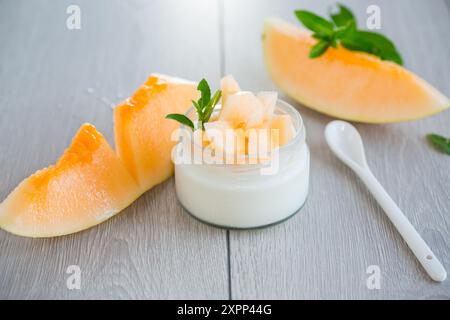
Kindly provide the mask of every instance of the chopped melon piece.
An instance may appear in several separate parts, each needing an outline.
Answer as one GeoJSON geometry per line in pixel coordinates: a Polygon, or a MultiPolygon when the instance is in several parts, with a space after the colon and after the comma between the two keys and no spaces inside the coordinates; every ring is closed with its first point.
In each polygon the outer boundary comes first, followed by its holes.
{"type": "Polygon", "coordinates": [[[226,102],[227,98],[232,94],[234,94],[241,90],[238,83],[237,82],[231,75],[228,75],[221,79],[222,100],[222,104],[223,106],[226,102]]]}
{"type": "Polygon", "coordinates": [[[291,117],[288,115],[274,115],[270,123],[270,128],[272,131],[272,135],[278,133],[279,142],[279,146],[281,146],[287,143],[291,140],[292,140],[295,134],[295,129],[292,122],[291,117]]]}
{"type": "Polygon", "coordinates": [[[258,128],[251,128],[246,131],[247,141],[247,154],[252,157],[258,156],[260,159],[261,157],[265,158],[268,154],[274,147],[278,146],[278,141],[276,140],[277,136],[271,137],[271,133],[270,128],[266,127],[262,127],[258,128]]]}
{"type": "Polygon", "coordinates": [[[245,154],[246,150],[245,133],[244,129],[239,128],[234,130],[228,123],[224,121],[215,121],[211,122],[205,123],[205,131],[209,141],[211,141],[211,145],[214,149],[216,151],[223,154],[245,154]]]}
{"type": "Polygon", "coordinates": [[[262,91],[257,94],[257,98],[259,99],[262,104],[264,108],[264,119],[266,120],[271,118],[274,112],[278,96],[277,92],[267,91],[262,91]]]}
{"type": "Polygon", "coordinates": [[[264,108],[262,104],[259,100],[253,93],[246,91],[241,91],[229,96],[226,102],[222,107],[219,119],[223,121],[228,121],[233,128],[251,127],[259,125],[264,121],[264,108]]]}

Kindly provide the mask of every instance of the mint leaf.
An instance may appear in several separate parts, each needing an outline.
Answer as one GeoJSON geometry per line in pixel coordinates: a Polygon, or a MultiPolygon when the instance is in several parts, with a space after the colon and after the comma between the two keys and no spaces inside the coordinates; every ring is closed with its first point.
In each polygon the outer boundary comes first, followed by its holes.
{"type": "Polygon", "coordinates": [[[330,44],[333,48],[337,48],[338,42],[338,37],[337,39],[336,34],[334,34],[331,38],[329,42],[330,44]]]}
{"type": "Polygon", "coordinates": [[[304,10],[296,10],[295,14],[302,24],[307,28],[311,30],[315,33],[321,36],[326,36],[331,37],[333,33],[333,24],[325,19],[311,12],[304,10]]]}
{"type": "Polygon", "coordinates": [[[208,122],[214,110],[214,108],[221,98],[222,92],[221,90],[217,90],[206,107],[205,109],[203,121],[206,122],[208,122]]]}
{"type": "Polygon", "coordinates": [[[335,34],[334,32],[335,37],[339,39],[344,38],[349,35],[356,30],[356,25],[354,21],[351,21],[347,23],[347,25],[335,28],[335,34]]]}
{"type": "Polygon", "coordinates": [[[357,51],[361,51],[369,53],[375,55],[379,57],[383,60],[387,60],[392,61],[402,66],[403,61],[400,55],[396,49],[394,44],[388,38],[381,34],[375,32],[363,31],[353,31],[341,38],[341,42],[343,46],[350,50],[357,51]]]}
{"type": "Polygon", "coordinates": [[[309,54],[309,58],[315,58],[320,56],[327,50],[330,45],[330,42],[326,40],[320,40],[317,44],[313,46],[309,54]]]}
{"type": "Polygon", "coordinates": [[[450,155],[450,139],[448,139],[444,137],[437,134],[429,134],[426,136],[428,140],[436,149],[441,151],[442,152],[448,154],[446,155],[450,155]]]}
{"type": "Polygon", "coordinates": [[[199,119],[202,119],[203,117],[203,109],[197,101],[193,101],[192,99],[192,102],[197,113],[199,117],[199,119]]]}
{"type": "Polygon", "coordinates": [[[320,40],[324,39],[325,40],[330,38],[327,36],[322,35],[315,33],[314,32],[311,36],[316,39],[320,40]]]}
{"type": "Polygon", "coordinates": [[[209,102],[210,100],[211,93],[210,88],[208,82],[204,79],[202,79],[199,83],[197,87],[197,88],[201,93],[201,97],[198,101],[198,103],[202,110],[204,109],[209,102]]]}
{"type": "Polygon", "coordinates": [[[348,8],[341,4],[337,4],[339,11],[335,13],[332,12],[334,8],[330,8],[329,13],[330,16],[332,20],[337,27],[345,27],[350,24],[355,26],[356,27],[357,23],[355,18],[352,12],[348,8]]]}
{"type": "Polygon", "coordinates": [[[171,119],[179,122],[180,123],[189,127],[193,130],[194,130],[194,125],[192,121],[186,116],[182,114],[169,114],[164,118],[168,119],[171,119]]]}

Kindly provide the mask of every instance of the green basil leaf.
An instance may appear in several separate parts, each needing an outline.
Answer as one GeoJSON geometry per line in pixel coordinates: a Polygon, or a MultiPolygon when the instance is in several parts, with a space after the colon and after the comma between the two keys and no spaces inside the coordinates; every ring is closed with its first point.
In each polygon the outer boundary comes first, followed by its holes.
{"type": "Polygon", "coordinates": [[[365,31],[352,31],[344,36],[341,40],[342,45],[350,50],[366,52],[378,56],[383,60],[387,60],[392,61],[402,66],[403,61],[394,44],[388,38],[381,34],[373,32],[365,31]]]}
{"type": "Polygon", "coordinates": [[[211,93],[210,88],[208,82],[204,79],[202,79],[199,83],[197,87],[197,88],[201,93],[201,97],[198,101],[198,103],[202,110],[204,109],[209,102],[210,100],[211,93]]]}
{"type": "Polygon", "coordinates": [[[396,63],[399,65],[403,65],[403,60],[400,54],[396,51],[394,52],[384,52],[380,54],[380,58],[383,60],[391,61],[396,63]]]}
{"type": "Polygon", "coordinates": [[[356,29],[356,25],[354,21],[349,21],[345,26],[339,27],[335,29],[335,37],[338,39],[344,38],[350,36],[352,32],[354,32],[356,29]]]}
{"type": "Polygon", "coordinates": [[[179,122],[180,123],[189,127],[193,130],[194,130],[194,125],[192,121],[186,116],[182,114],[169,114],[164,118],[168,119],[171,119],[179,122]]]}
{"type": "Polygon", "coordinates": [[[192,102],[194,106],[194,108],[195,108],[198,115],[199,119],[202,119],[203,117],[203,112],[202,108],[203,109],[199,104],[199,103],[193,100],[192,101],[192,102]]]}
{"type": "Polygon", "coordinates": [[[222,93],[221,90],[217,90],[213,96],[205,109],[205,115],[203,121],[204,122],[208,122],[213,112],[215,107],[219,101],[222,93]]]}
{"type": "Polygon", "coordinates": [[[329,41],[330,42],[330,46],[334,47],[332,48],[337,48],[337,38],[335,34],[329,41]]]}
{"type": "Polygon", "coordinates": [[[300,21],[304,26],[312,31],[317,34],[323,36],[332,36],[333,32],[333,24],[325,19],[311,12],[304,10],[298,10],[294,13],[300,21]]]}
{"type": "Polygon", "coordinates": [[[329,36],[326,36],[315,33],[314,32],[311,36],[316,39],[320,40],[324,40],[329,39],[329,36]]]}
{"type": "Polygon", "coordinates": [[[333,7],[329,9],[329,14],[332,20],[337,27],[344,27],[351,23],[356,27],[357,23],[356,24],[356,19],[350,9],[341,4],[337,4],[339,11],[335,13],[331,12],[333,11],[333,7]]]}
{"type": "Polygon", "coordinates": [[[442,136],[435,134],[428,134],[427,137],[428,141],[437,149],[449,155],[450,155],[450,139],[448,139],[442,136]]]}
{"type": "Polygon", "coordinates": [[[330,42],[326,40],[320,40],[317,44],[313,46],[309,54],[309,58],[315,58],[320,56],[329,48],[330,44],[330,42]]]}
{"type": "Polygon", "coordinates": [[[372,53],[373,49],[373,46],[369,43],[365,41],[361,41],[361,39],[357,39],[356,37],[347,36],[347,37],[340,39],[342,45],[346,48],[353,51],[361,51],[369,53],[372,53]]]}

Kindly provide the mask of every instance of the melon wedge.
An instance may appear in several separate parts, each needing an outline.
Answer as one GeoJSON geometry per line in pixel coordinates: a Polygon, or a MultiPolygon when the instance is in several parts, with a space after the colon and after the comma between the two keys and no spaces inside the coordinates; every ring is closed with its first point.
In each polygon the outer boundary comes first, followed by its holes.
{"type": "Polygon", "coordinates": [[[170,113],[185,113],[192,104],[192,100],[197,100],[199,96],[195,83],[180,79],[157,74],[153,74],[148,79],[132,96],[114,109],[114,125],[116,148],[118,154],[131,174],[139,184],[143,192],[147,190],[171,176],[173,172],[173,165],[171,161],[171,151],[176,142],[171,140],[171,133],[179,127],[178,123],[164,117],[170,113]]]}
{"type": "Polygon", "coordinates": [[[263,46],[266,65],[273,81],[288,95],[297,101],[315,110],[338,118],[361,122],[374,123],[396,122],[417,119],[439,112],[449,107],[449,99],[413,73],[394,63],[382,60],[372,55],[347,50],[342,47],[328,49],[324,55],[315,59],[310,59],[308,55],[311,47],[318,41],[311,37],[310,32],[276,18],[269,18],[265,23],[263,46]]]}
{"type": "Polygon", "coordinates": [[[73,233],[96,225],[111,217],[132,203],[141,193],[137,183],[128,172],[126,168],[101,134],[91,124],[83,124],[74,138],[71,145],[54,165],[39,171],[22,181],[17,187],[0,205],[0,227],[14,234],[31,237],[47,237],[58,236],[73,233]]]}

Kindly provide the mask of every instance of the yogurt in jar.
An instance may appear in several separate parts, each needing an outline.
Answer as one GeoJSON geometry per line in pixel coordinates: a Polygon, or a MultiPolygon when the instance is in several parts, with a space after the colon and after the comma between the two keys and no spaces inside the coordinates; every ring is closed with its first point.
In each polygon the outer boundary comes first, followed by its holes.
{"type": "MultiPolygon", "coordinates": [[[[173,153],[173,158],[175,165],[175,180],[177,197],[184,208],[194,217],[204,222],[220,227],[242,229],[262,227],[274,224],[289,218],[302,208],[307,198],[309,182],[310,152],[305,140],[305,128],[299,112],[293,107],[284,101],[276,99],[272,112],[275,118],[288,119],[292,126],[292,134],[287,142],[271,150],[269,157],[265,157],[263,161],[251,161],[252,156],[247,149],[245,153],[234,157],[235,162],[221,161],[186,161],[185,154],[178,149],[182,148],[187,149],[198,146],[193,134],[187,135],[179,143],[173,153]],[[243,161],[237,160],[240,155],[243,161]]],[[[220,110],[217,117],[221,118],[226,111],[220,110]]],[[[214,147],[222,146],[213,140],[214,147]]],[[[205,135],[210,134],[206,125],[205,135]]],[[[187,115],[193,117],[193,109],[187,115]]],[[[282,135],[277,141],[285,139],[282,135]]],[[[249,148],[246,140],[245,148],[249,148]]],[[[232,101],[229,96],[227,100],[232,101]]]]}

